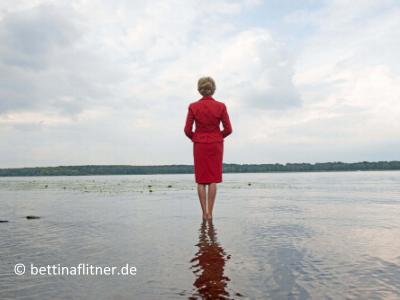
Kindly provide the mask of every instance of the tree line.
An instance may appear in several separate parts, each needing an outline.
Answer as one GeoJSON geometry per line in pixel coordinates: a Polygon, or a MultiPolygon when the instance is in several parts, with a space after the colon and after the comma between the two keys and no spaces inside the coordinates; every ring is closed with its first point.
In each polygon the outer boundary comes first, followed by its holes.
{"type": "MultiPolygon", "coordinates": [[[[121,175],[144,174],[190,174],[194,172],[193,165],[160,165],[146,166],[124,165],[81,165],[77,166],[34,167],[20,168],[4,168],[0,169],[0,176],[67,176],[90,175],[121,175]]],[[[339,162],[312,163],[260,164],[223,164],[223,173],[251,173],[282,172],[310,172],[333,171],[356,171],[379,170],[400,170],[400,161],[383,161],[373,162],[364,161],[360,162],[349,163],[339,162]]]]}

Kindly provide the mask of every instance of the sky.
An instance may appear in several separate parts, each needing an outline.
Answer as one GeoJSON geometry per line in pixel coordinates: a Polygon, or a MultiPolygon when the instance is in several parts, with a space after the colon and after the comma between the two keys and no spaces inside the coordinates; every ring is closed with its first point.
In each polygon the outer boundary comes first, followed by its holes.
{"type": "Polygon", "coordinates": [[[341,161],[346,162],[400,160],[400,2],[396,0],[317,0],[294,1],[284,0],[238,0],[234,1],[212,0],[159,1],[107,0],[30,1],[0,0],[0,168],[71,165],[134,165],[193,164],[193,144],[184,134],[183,129],[189,104],[202,98],[197,91],[197,79],[203,76],[212,76],[218,86],[213,98],[226,103],[234,132],[224,140],[224,163],[280,163],[341,161]]]}

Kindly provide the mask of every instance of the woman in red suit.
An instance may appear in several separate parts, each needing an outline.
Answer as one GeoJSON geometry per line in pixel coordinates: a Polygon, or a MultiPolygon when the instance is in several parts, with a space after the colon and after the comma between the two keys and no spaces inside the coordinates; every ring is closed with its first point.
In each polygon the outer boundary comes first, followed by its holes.
{"type": "Polygon", "coordinates": [[[228,113],[225,104],[216,100],[211,96],[215,93],[216,86],[214,80],[210,77],[204,77],[199,79],[198,84],[198,91],[203,97],[197,101],[190,104],[188,110],[184,131],[187,137],[191,139],[193,143],[194,166],[195,178],[197,185],[198,194],[203,214],[203,219],[211,219],[217,190],[217,183],[222,182],[223,143],[225,137],[232,133],[232,129],[228,113]],[[192,130],[193,123],[197,124],[194,133],[192,130]],[[223,130],[220,129],[220,122],[222,122],[223,130]],[[208,194],[205,187],[208,186],[208,194]]]}

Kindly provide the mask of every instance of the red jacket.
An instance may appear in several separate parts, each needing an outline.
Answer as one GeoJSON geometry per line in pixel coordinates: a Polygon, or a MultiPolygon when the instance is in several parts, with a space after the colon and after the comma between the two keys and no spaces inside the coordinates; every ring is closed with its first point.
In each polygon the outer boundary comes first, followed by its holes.
{"type": "Polygon", "coordinates": [[[210,143],[223,141],[224,138],[232,133],[232,129],[228,113],[225,104],[216,100],[210,96],[205,96],[199,100],[190,104],[188,110],[184,131],[187,137],[191,139],[193,142],[204,143],[210,143]],[[195,132],[192,131],[192,126],[195,121],[196,127],[195,132]],[[220,129],[220,122],[222,122],[223,130],[220,129]]]}

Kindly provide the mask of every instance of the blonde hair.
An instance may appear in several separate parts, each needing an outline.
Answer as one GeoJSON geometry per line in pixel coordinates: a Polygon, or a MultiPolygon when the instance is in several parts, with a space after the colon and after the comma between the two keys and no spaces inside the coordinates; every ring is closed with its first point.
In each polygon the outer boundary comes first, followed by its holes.
{"type": "Polygon", "coordinates": [[[215,81],[212,78],[208,76],[207,77],[203,77],[198,80],[198,89],[199,93],[203,96],[209,96],[213,95],[216,89],[215,81]]]}

